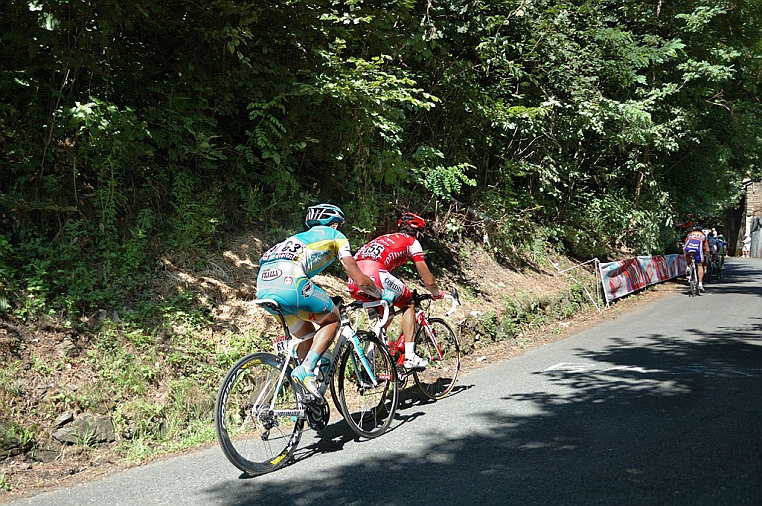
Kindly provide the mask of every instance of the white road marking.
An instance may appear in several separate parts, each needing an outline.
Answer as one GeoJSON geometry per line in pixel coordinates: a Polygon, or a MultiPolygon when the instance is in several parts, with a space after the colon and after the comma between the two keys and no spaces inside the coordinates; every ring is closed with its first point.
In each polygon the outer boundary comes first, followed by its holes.
{"type": "Polygon", "coordinates": [[[748,369],[737,369],[725,367],[719,367],[702,364],[678,365],[672,366],[666,369],[649,369],[641,366],[631,365],[612,366],[598,363],[561,362],[544,369],[543,373],[552,373],[557,372],[578,374],[583,373],[600,373],[631,372],[646,375],[688,375],[721,376],[726,377],[730,376],[755,377],[762,375],[762,368],[748,369]]]}

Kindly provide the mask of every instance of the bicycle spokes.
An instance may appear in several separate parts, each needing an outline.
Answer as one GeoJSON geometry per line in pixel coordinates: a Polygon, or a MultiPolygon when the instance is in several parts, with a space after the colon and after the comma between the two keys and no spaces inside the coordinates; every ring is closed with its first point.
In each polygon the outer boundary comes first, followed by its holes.
{"type": "Polygon", "coordinates": [[[460,369],[460,356],[458,342],[452,329],[444,320],[437,318],[430,318],[427,326],[421,326],[416,334],[415,344],[417,353],[429,362],[428,366],[423,370],[413,372],[416,383],[424,394],[431,399],[439,399],[447,395],[454,387],[460,369]]]}
{"type": "Polygon", "coordinates": [[[396,411],[398,388],[394,365],[387,349],[373,335],[365,335],[363,342],[373,346],[366,346],[364,353],[361,347],[358,352],[354,347],[348,347],[341,357],[336,383],[336,390],[344,417],[354,432],[361,436],[371,438],[380,435],[389,427],[396,411]]]}
{"type": "Polygon", "coordinates": [[[222,383],[215,404],[215,425],[218,439],[226,457],[239,469],[253,475],[270,472],[286,464],[299,441],[302,431],[305,414],[291,380],[281,375],[283,364],[276,356],[266,353],[256,353],[242,359],[231,368],[222,383]]]}
{"type": "Polygon", "coordinates": [[[430,361],[441,361],[443,358],[443,354],[437,340],[436,334],[433,328],[429,325],[424,325],[424,331],[428,337],[425,342],[426,348],[428,353],[426,358],[430,361]]]}

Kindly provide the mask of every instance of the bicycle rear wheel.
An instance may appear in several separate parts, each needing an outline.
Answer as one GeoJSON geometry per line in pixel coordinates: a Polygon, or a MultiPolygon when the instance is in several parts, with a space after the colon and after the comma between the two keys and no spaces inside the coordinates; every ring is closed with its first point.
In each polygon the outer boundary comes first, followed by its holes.
{"type": "Polygon", "coordinates": [[[429,326],[419,326],[415,339],[415,350],[416,354],[427,360],[430,364],[422,371],[415,371],[413,375],[416,383],[424,395],[432,399],[441,399],[450,393],[455,385],[459,373],[460,363],[459,345],[454,332],[448,323],[440,318],[432,318],[428,320],[429,326]]]}
{"type": "Polygon", "coordinates": [[[371,332],[357,332],[377,383],[374,387],[367,373],[362,366],[353,346],[346,346],[340,359],[334,382],[331,384],[332,394],[338,402],[341,413],[353,431],[361,437],[374,438],[384,433],[392,422],[398,403],[398,385],[395,367],[388,349],[371,332]]]}
{"type": "Polygon", "coordinates": [[[690,278],[690,289],[691,291],[689,295],[694,296],[698,295],[698,280],[696,266],[694,263],[691,268],[690,278]]]}
{"type": "Polygon", "coordinates": [[[297,416],[300,403],[290,377],[291,369],[290,365],[279,389],[278,380],[281,370],[281,359],[271,353],[253,353],[239,360],[227,373],[217,395],[214,413],[216,433],[223,452],[230,462],[239,469],[251,475],[265,474],[282,467],[289,462],[302,434],[304,419],[297,416]],[[274,409],[270,409],[272,399],[275,398],[274,409]]]}

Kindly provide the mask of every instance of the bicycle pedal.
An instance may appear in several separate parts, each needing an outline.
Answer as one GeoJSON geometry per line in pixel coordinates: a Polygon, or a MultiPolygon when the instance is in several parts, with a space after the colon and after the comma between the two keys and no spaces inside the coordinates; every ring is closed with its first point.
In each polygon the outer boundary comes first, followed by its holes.
{"type": "Polygon", "coordinates": [[[309,400],[306,400],[305,403],[310,404],[316,406],[322,406],[326,404],[326,402],[325,398],[321,397],[316,397],[313,395],[308,393],[309,400]]]}
{"type": "Polygon", "coordinates": [[[305,388],[297,384],[299,389],[301,390],[301,395],[300,395],[302,402],[306,405],[320,406],[326,403],[324,398],[318,398],[312,394],[305,388]]]}

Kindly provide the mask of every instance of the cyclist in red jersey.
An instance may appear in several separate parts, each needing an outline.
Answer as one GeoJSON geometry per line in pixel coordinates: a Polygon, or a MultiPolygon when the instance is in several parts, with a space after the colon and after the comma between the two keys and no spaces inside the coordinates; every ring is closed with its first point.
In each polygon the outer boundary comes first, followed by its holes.
{"type": "MultiPolygon", "coordinates": [[[[398,221],[398,232],[379,236],[360,248],[354,256],[361,271],[372,279],[378,287],[395,293],[394,306],[403,310],[402,323],[402,330],[405,337],[405,355],[404,366],[409,369],[421,369],[428,365],[427,361],[414,353],[415,312],[411,292],[391,271],[412,260],[425,287],[435,299],[441,298],[446,294],[439,289],[436,281],[425,261],[423,250],[419,241],[426,229],[425,221],[418,215],[404,212],[398,221]]],[[[350,277],[347,285],[351,295],[358,300],[369,300],[350,277]]]]}

